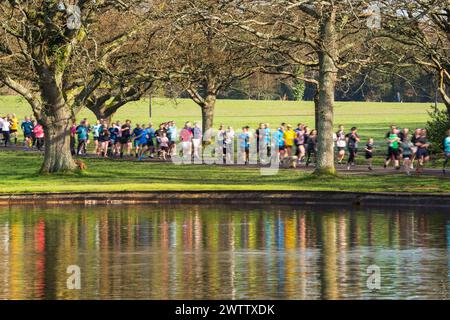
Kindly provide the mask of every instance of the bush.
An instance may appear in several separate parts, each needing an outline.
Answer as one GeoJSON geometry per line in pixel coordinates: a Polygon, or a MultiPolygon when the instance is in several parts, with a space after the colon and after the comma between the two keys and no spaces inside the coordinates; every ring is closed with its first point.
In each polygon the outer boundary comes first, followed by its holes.
{"type": "Polygon", "coordinates": [[[433,108],[433,110],[428,112],[431,118],[431,120],[427,122],[428,137],[432,143],[432,145],[430,149],[433,153],[437,153],[442,152],[443,148],[443,140],[447,135],[447,131],[450,130],[450,118],[447,110],[441,110],[437,108],[433,108]]]}

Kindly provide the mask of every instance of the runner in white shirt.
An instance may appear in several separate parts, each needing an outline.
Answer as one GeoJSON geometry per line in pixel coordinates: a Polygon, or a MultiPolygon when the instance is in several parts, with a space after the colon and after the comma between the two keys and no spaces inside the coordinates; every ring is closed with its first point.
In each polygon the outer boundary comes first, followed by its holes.
{"type": "Polygon", "coordinates": [[[2,126],[2,133],[5,146],[5,148],[8,144],[10,139],[10,129],[11,123],[10,123],[8,118],[4,118],[6,119],[3,119],[1,124],[2,126]]]}
{"type": "Polygon", "coordinates": [[[0,118],[0,141],[3,140],[2,130],[3,124],[4,119],[1,117],[0,118]]]}

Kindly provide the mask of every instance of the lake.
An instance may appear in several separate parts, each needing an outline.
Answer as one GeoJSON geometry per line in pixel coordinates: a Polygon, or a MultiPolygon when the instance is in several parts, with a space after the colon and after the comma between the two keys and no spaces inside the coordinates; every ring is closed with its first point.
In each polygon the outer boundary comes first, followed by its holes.
{"type": "Polygon", "coordinates": [[[147,205],[143,206],[28,206],[0,207],[0,299],[449,299],[450,237],[450,213],[440,209],[401,209],[282,206],[188,205],[147,205]],[[79,279],[80,290],[69,286],[73,279],[79,279]]]}

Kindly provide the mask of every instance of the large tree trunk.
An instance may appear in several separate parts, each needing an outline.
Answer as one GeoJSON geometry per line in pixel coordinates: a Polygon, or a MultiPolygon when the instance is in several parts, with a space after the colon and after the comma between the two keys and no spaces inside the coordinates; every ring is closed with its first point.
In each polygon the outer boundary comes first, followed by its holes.
{"type": "Polygon", "coordinates": [[[440,81],[438,90],[440,94],[444,104],[446,106],[447,112],[449,116],[449,122],[450,120],[450,95],[448,94],[449,90],[447,89],[448,87],[448,83],[450,83],[450,77],[446,71],[447,70],[441,70],[440,75],[440,81]]]}
{"type": "Polygon", "coordinates": [[[34,110],[37,118],[44,128],[45,140],[45,145],[44,162],[41,168],[41,173],[47,173],[68,172],[76,170],[77,166],[70,152],[70,125],[73,120],[73,115],[71,111],[71,107],[66,104],[61,89],[62,75],[54,70],[45,66],[38,66],[38,71],[40,78],[40,87],[43,106],[41,111],[34,110]]]}
{"type": "Polygon", "coordinates": [[[214,118],[214,112],[216,101],[216,95],[212,94],[209,94],[206,98],[204,104],[201,105],[202,119],[202,125],[203,133],[206,138],[206,134],[209,130],[213,128],[214,118]]]}
{"type": "Polygon", "coordinates": [[[314,98],[315,116],[315,128],[316,130],[319,126],[319,106],[320,100],[319,96],[320,92],[318,86],[317,86],[315,90],[314,98]]]}
{"type": "Polygon", "coordinates": [[[47,120],[42,123],[44,128],[45,138],[45,145],[44,162],[41,168],[41,173],[52,173],[73,171],[78,168],[72,157],[70,150],[70,127],[71,119],[56,119],[51,121],[47,120]]]}
{"type": "Polygon", "coordinates": [[[335,95],[336,75],[337,72],[335,64],[336,54],[335,14],[335,9],[330,9],[330,13],[325,13],[321,23],[321,29],[322,49],[319,55],[319,93],[318,114],[317,163],[315,173],[321,175],[334,175],[336,172],[334,164],[334,153],[333,130],[334,115],[333,108],[335,95]]]}
{"type": "Polygon", "coordinates": [[[108,124],[111,124],[114,116],[115,112],[109,111],[110,110],[92,108],[88,107],[88,109],[92,111],[96,117],[97,120],[106,120],[108,124]]]}

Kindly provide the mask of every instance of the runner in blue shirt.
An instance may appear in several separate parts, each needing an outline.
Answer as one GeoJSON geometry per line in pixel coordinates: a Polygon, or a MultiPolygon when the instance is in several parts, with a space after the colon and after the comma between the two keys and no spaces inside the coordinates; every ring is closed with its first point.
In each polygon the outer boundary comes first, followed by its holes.
{"type": "Polygon", "coordinates": [[[27,149],[31,146],[32,142],[32,138],[34,126],[30,118],[31,117],[25,117],[25,121],[23,123],[22,121],[21,127],[23,131],[25,140],[24,142],[25,144],[25,149],[27,149]]]}
{"type": "Polygon", "coordinates": [[[86,125],[85,121],[82,121],[78,127],[77,126],[76,131],[78,139],[78,144],[77,153],[78,155],[82,155],[82,153],[86,154],[86,145],[88,138],[88,129],[86,126],[86,125]]]}
{"type": "Polygon", "coordinates": [[[241,152],[243,156],[244,163],[247,164],[249,163],[250,140],[249,128],[248,126],[242,128],[242,132],[239,136],[239,137],[241,152]]]}
{"type": "Polygon", "coordinates": [[[169,139],[169,155],[176,153],[176,144],[178,140],[178,129],[177,129],[175,121],[170,121],[169,124],[167,131],[167,135],[169,139]]]}
{"type": "Polygon", "coordinates": [[[147,148],[147,144],[149,139],[149,129],[143,129],[141,135],[136,138],[138,141],[137,143],[139,148],[138,159],[140,161],[142,161],[144,154],[147,148]]]}
{"type": "Polygon", "coordinates": [[[283,127],[281,127],[276,130],[273,137],[274,138],[274,142],[276,143],[278,147],[278,151],[280,156],[280,160],[282,160],[284,158],[285,150],[285,145],[283,137],[284,135],[283,127]]]}
{"type": "Polygon", "coordinates": [[[154,157],[155,147],[154,139],[156,138],[156,134],[152,123],[150,123],[148,128],[146,129],[147,133],[147,142],[146,146],[150,153],[149,157],[152,158],[154,157]]]}
{"type": "Polygon", "coordinates": [[[447,131],[447,136],[444,140],[444,149],[445,159],[443,169],[444,176],[446,173],[446,168],[450,159],[450,130],[447,131]]]}

